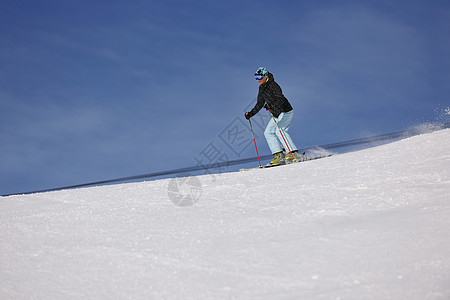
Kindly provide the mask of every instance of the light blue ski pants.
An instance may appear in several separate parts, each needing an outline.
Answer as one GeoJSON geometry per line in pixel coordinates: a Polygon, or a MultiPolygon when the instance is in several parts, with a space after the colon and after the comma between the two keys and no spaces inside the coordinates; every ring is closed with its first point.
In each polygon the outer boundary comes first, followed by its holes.
{"type": "Polygon", "coordinates": [[[296,146],[288,133],[289,128],[293,115],[293,110],[285,113],[281,113],[276,120],[276,124],[273,118],[270,119],[264,132],[265,137],[272,153],[273,154],[280,152],[284,149],[287,151],[291,150],[292,151],[298,150],[296,146]],[[284,139],[280,133],[279,127],[281,129],[284,139]],[[285,139],[289,146],[288,148],[284,140],[285,139]]]}

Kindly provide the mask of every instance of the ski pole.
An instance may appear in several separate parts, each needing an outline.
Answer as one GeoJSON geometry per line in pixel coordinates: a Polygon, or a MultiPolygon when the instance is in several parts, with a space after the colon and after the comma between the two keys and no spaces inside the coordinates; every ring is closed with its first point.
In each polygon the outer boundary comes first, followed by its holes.
{"type": "Polygon", "coordinates": [[[281,129],[278,124],[270,109],[267,111],[269,111],[279,131],[287,147],[289,152],[292,157],[294,162],[296,162],[296,160],[292,153],[288,143],[287,142],[283,134],[281,129]]]}
{"type": "Polygon", "coordinates": [[[261,164],[259,155],[257,147],[256,142],[254,135],[254,134],[251,121],[249,120],[251,119],[248,119],[250,124],[250,127],[254,143],[254,144],[256,151],[257,156],[259,164],[259,167],[262,168],[262,165],[261,164]]]}

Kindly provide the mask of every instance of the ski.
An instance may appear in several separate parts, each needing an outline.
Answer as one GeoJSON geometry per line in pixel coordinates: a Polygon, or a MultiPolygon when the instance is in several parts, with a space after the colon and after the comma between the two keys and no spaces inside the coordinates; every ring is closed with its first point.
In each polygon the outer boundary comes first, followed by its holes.
{"type": "Polygon", "coordinates": [[[301,161],[288,163],[285,164],[273,165],[268,164],[263,166],[254,167],[248,168],[244,168],[238,170],[240,171],[246,171],[256,169],[263,169],[275,167],[289,165],[294,163],[298,163],[315,160],[324,158],[332,156],[332,154],[328,154],[326,155],[318,156],[310,158],[307,158],[301,161]]]}

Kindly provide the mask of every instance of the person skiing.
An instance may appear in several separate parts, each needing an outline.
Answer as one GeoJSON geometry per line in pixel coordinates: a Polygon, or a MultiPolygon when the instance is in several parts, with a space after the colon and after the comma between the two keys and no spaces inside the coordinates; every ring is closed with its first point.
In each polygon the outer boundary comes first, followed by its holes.
{"type": "Polygon", "coordinates": [[[259,112],[263,107],[271,113],[273,117],[268,123],[264,133],[266,140],[271,151],[274,157],[268,165],[278,165],[295,160],[303,160],[304,156],[298,153],[298,149],[288,133],[289,128],[293,115],[293,109],[287,98],[283,95],[281,87],[275,82],[274,77],[265,67],[259,67],[254,75],[260,85],[256,103],[253,109],[245,113],[245,118],[248,120],[259,112]],[[289,149],[291,152],[284,155],[283,149],[289,149]]]}

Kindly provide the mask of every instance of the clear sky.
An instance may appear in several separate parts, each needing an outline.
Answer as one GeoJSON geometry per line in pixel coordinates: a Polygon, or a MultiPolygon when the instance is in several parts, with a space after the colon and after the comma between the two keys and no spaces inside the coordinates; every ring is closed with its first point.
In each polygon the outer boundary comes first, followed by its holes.
{"type": "MultiPolygon", "coordinates": [[[[433,0],[413,1],[265,1],[171,1],[103,1],[93,0],[39,1],[3,0],[0,4],[0,194],[14,193],[127,176],[254,156],[255,152],[243,113],[255,103],[258,86],[252,75],[260,65],[272,72],[294,108],[294,117],[290,131],[297,145],[303,148],[371,135],[397,131],[426,122],[441,122],[450,103],[450,2],[433,0]]],[[[269,119],[263,110],[254,121],[260,154],[270,153],[262,134],[263,123],[269,119]]]]}

